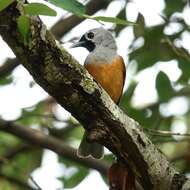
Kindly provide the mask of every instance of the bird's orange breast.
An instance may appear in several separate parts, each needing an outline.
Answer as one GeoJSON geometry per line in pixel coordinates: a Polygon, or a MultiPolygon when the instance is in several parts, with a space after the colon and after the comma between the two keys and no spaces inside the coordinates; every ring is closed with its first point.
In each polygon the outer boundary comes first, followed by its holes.
{"type": "Polygon", "coordinates": [[[93,77],[104,89],[110,96],[115,103],[118,103],[120,98],[122,94],[125,78],[125,67],[123,59],[121,56],[117,56],[112,62],[113,63],[89,63],[84,65],[84,66],[93,77]]]}

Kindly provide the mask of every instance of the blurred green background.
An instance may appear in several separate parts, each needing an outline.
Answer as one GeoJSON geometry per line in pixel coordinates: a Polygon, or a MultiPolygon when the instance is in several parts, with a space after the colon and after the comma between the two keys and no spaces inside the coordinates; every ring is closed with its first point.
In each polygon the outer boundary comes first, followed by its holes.
{"type": "MultiPolygon", "coordinates": [[[[189,144],[190,136],[190,88],[189,84],[190,68],[190,56],[189,52],[190,48],[190,11],[189,2],[184,0],[157,0],[155,5],[160,3],[161,8],[159,12],[154,13],[160,20],[152,24],[149,24],[151,7],[146,9],[149,5],[150,1],[144,0],[131,1],[119,0],[115,1],[107,0],[93,0],[89,1],[80,1],[85,4],[88,15],[106,15],[106,11],[116,2],[121,4],[120,8],[116,12],[118,18],[135,22],[138,24],[134,26],[111,24],[104,23],[104,27],[112,30],[118,42],[118,48],[126,62],[127,74],[125,90],[119,106],[131,117],[141,124],[152,141],[166,155],[168,159],[176,168],[180,172],[188,175],[190,171],[190,148],[189,144]],[[129,17],[134,9],[137,13],[131,21],[129,17]],[[143,6],[138,9],[141,3],[143,6]],[[142,11],[144,6],[145,11],[142,11]]],[[[19,73],[26,72],[15,58],[4,58],[5,55],[0,54],[1,61],[0,70],[0,96],[1,118],[28,128],[33,128],[41,131],[49,136],[53,136],[65,143],[70,147],[77,148],[83,133],[83,129],[78,122],[58,106],[54,100],[42,91],[35,91],[40,89],[31,78],[27,78],[27,82],[22,86],[18,88],[18,83],[23,80],[22,75],[18,81],[19,73]],[[17,113],[13,116],[8,116],[2,112],[16,107],[11,102],[16,102],[19,97],[16,92],[18,90],[22,91],[31,103],[17,108],[17,113]],[[6,101],[2,98],[8,93],[6,101]],[[32,100],[33,96],[37,99],[32,100]],[[6,90],[11,88],[15,90],[6,90]]],[[[28,143],[14,135],[0,131],[0,189],[5,190],[11,190],[38,189],[31,180],[31,174],[41,167],[44,156],[44,148],[28,143]]],[[[68,188],[73,188],[86,178],[91,173],[92,169],[57,154],[59,164],[61,165],[60,170],[64,170],[58,179],[62,185],[59,189],[68,188]]],[[[75,36],[80,37],[80,34],[75,32],[79,29],[81,34],[89,29],[85,24],[82,18],[66,13],[62,14],[62,10],[58,10],[59,14],[59,18],[52,24],[51,30],[57,39],[70,39],[75,36]],[[83,23],[85,27],[82,31],[83,23]]],[[[107,151],[103,161],[110,165],[115,158],[112,154],[107,151]]],[[[106,179],[103,174],[102,177],[106,184],[106,179]]],[[[93,26],[96,21],[93,20],[91,25],[93,26]]],[[[37,177],[35,181],[40,185],[37,177]]]]}

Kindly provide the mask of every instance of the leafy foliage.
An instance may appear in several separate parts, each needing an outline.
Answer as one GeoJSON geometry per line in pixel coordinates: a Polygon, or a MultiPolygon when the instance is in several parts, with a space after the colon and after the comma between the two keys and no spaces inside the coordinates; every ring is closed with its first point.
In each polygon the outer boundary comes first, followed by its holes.
{"type": "Polygon", "coordinates": [[[179,0],[175,0],[175,3],[173,0],[173,2],[169,0],[167,0],[165,1],[166,5],[166,9],[165,7],[164,12],[165,13],[167,17],[169,17],[175,12],[182,12],[183,9],[186,4],[186,2],[184,1],[179,0]]]}
{"type": "MultiPolygon", "coordinates": [[[[189,133],[189,109],[190,111],[189,102],[189,81],[190,75],[189,71],[190,61],[190,56],[187,50],[181,47],[175,46],[175,41],[180,40],[183,34],[188,29],[183,17],[179,17],[175,15],[176,12],[181,13],[187,4],[187,1],[178,1],[172,2],[168,0],[164,0],[166,5],[163,11],[163,22],[159,25],[148,27],[146,25],[144,16],[139,13],[137,20],[137,25],[133,27],[134,40],[130,47],[129,62],[130,65],[137,65],[136,75],[148,69],[157,68],[157,65],[161,62],[163,64],[173,60],[177,61],[181,74],[179,78],[174,83],[168,76],[166,71],[166,73],[160,70],[155,78],[155,87],[158,97],[156,101],[152,103],[146,104],[141,107],[135,107],[132,103],[136,90],[138,87],[138,83],[131,82],[125,92],[120,103],[121,107],[133,118],[141,124],[154,143],[158,144],[161,149],[175,165],[181,172],[189,172],[189,159],[187,162],[187,155],[189,155],[188,142],[184,143],[178,140],[176,140],[174,136],[170,135],[165,136],[157,133],[157,130],[171,131],[172,128],[176,120],[183,121],[189,133]],[[165,113],[169,111],[165,107],[169,106],[176,97],[185,97],[188,102],[188,111],[181,115],[173,113],[165,113]],[[180,30],[176,31],[171,34],[166,34],[165,29],[172,23],[178,24],[181,26],[180,30]],[[141,38],[144,42],[138,47],[135,46],[135,42],[141,38]],[[176,149],[176,151],[172,153],[167,150],[169,150],[168,146],[176,149]],[[179,150],[183,148],[182,152],[180,155],[179,150]],[[162,112],[163,107],[165,108],[164,113],[162,112]]],[[[186,138],[181,136],[182,141],[186,138]]],[[[148,91],[148,86],[144,88],[148,91]]]]}
{"type": "Polygon", "coordinates": [[[13,82],[13,78],[10,76],[0,79],[0,86],[7,85],[13,82]]]}
{"type": "Polygon", "coordinates": [[[0,0],[0,11],[4,10],[4,9],[10,5],[12,3],[13,3],[14,0],[0,0]]]}
{"type": "Polygon", "coordinates": [[[174,95],[174,91],[173,89],[170,81],[166,74],[164,72],[160,71],[157,76],[156,81],[156,87],[159,97],[160,101],[167,101],[174,95]],[[167,89],[168,90],[163,90],[163,89],[167,89]]]}
{"type": "Polygon", "coordinates": [[[84,17],[98,21],[107,22],[114,23],[120,25],[136,25],[135,23],[122,19],[115,17],[98,16],[93,17],[88,15],[83,15],[84,17]]]}
{"type": "MultiPolygon", "coordinates": [[[[27,44],[27,43],[29,39],[30,31],[29,22],[30,22],[28,17],[27,16],[27,15],[34,16],[40,15],[51,16],[56,16],[57,12],[53,9],[46,5],[42,3],[32,3],[28,4],[24,4],[23,8],[24,10],[24,15],[19,16],[17,23],[18,25],[18,29],[20,33],[25,44],[27,44]]],[[[122,19],[114,17],[99,16],[95,16],[95,17],[85,14],[86,11],[85,6],[81,3],[75,0],[49,0],[47,1],[56,6],[72,13],[80,17],[82,17],[95,20],[99,22],[101,21],[103,22],[107,22],[114,23],[120,25],[136,25],[135,23],[122,19]]],[[[0,10],[6,8],[12,1],[12,0],[8,3],[2,2],[2,6],[0,3],[0,10]]]]}
{"type": "Polygon", "coordinates": [[[29,3],[31,4],[26,4],[24,7],[25,14],[34,15],[42,15],[51,16],[55,16],[57,15],[56,11],[47,6],[47,5],[39,3],[29,3]]]}
{"type": "Polygon", "coordinates": [[[79,166],[77,167],[78,171],[75,171],[74,174],[68,177],[64,177],[64,176],[59,178],[59,180],[63,182],[64,186],[64,188],[72,188],[79,184],[89,173],[87,169],[79,166]]]}
{"type": "Polygon", "coordinates": [[[51,3],[63,9],[73,13],[77,15],[83,15],[85,12],[85,6],[77,1],[75,0],[47,0],[51,3]]]}
{"type": "Polygon", "coordinates": [[[66,171],[70,169],[71,169],[71,172],[73,168],[74,171],[69,173],[72,173],[68,175],[65,174],[61,177],[59,177],[59,180],[63,182],[64,186],[64,188],[72,188],[79,184],[89,173],[89,170],[88,169],[81,166],[80,165],[73,162],[67,159],[65,159],[62,157],[60,157],[59,161],[65,165],[66,167],[66,171]]]}
{"type": "Polygon", "coordinates": [[[21,36],[22,37],[25,44],[27,43],[29,39],[30,27],[30,22],[28,17],[24,15],[23,15],[19,16],[19,17],[17,21],[17,24],[19,32],[20,32],[21,36]]]}
{"type": "MultiPolygon", "coordinates": [[[[187,1],[177,0],[173,1],[169,0],[165,0],[165,6],[162,16],[163,20],[160,24],[152,26],[147,26],[146,19],[143,14],[139,13],[135,23],[129,22],[126,17],[126,7],[130,2],[127,1],[125,5],[120,11],[116,17],[110,17],[95,15],[87,15],[85,6],[77,0],[48,0],[48,2],[80,17],[91,19],[101,22],[107,22],[114,23],[116,38],[126,29],[131,29],[134,37],[129,47],[127,75],[131,72],[130,67],[136,68],[131,78],[127,82],[127,88],[120,102],[120,106],[126,113],[137,121],[143,126],[146,133],[151,138],[152,142],[159,146],[160,148],[175,165],[180,172],[189,173],[190,169],[190,151],[188,143],[189,139],[182,136],[179,140],[173,135],[161,135],[156,132],[163,130],[171,132],[176,121],[181,120],[185,125],[187,132],[190,130],[189,124],[190,112],[190,101],[189,97],[190,93],[189,81],[190,77],[190,56],[188,51],[175,42],[180,41],[184,33],[189,33],[189,27],[184,18],[177,15],[176,13],[182,13],[184,9],[187,5],[187,1]],[[153,102],[149,102],[139,106],[135,106],[134,102],[139,86],[142,81],[136,81],[136,76],[150,69],[156,69],[154,81],[157,97],[153,102]],[[176,97],[184,98],[187,102],[187,109],[182,113],[169,112],[167,109],[176,97]],[[179,78],[172,80],[167,70],[160,69],[159,64],[168,64],[169,61],[176,61],[180,74],[179,78]],[[180,29],[174,31],[170,34],[166,33],[166,28],[171,24],[175,24],[180,25],[180,29]],[[135,45],[139,40],[143,42],[139,45],[135,45]]],[[[51,135],[67,144],[76,148],[82,136],[82,131],[80,126],[74,119],[70,117],[64,121],[60,119],[54,111],[56,104],[50,97],[40,102],[29,108],[22,108],[20,115],[14,122],[25,127],[37,128],[47,134],[51,135]]],[[[27,183],[30,174],[41,165],[43,154],[42,150],[36,147],[32,146],[23,151],[19,152],[5,162],[1,162],[1,158],[4,158],[11,150],[15,150],[20,146],[25,145],[24,141],[2,132],[0,134],[0,161],[1,171],[5,174],[16,177],[20,180],[27,183]]],[[[23,41],[28,44],[30,33],[30,16],[37,15],[56,16],[56,11],[44,4],[40,3],[23,4],[23,14],[18,18],[17,23],[18,30],[23,41]]],[[[59,178],[65,188],[72,188],[77,185],[89,175],[90,170],[58,155],[59,157],[59,163],[63,165],[66,172],[59,178]],[[71,169],[72,173],[67,174],[71,169]]],[[[0,88],[7,86],[14,83],[14,76],[10,75],[0,79],[0,88]]],[[[4,179],[0,183],[0,189],[24,189],[19,186],[18,187],[4,179]]],[[[0,0],[0,12],[11,4],[14,0],[0,0]]],[[[108,163],[113,162],[114,158],[112,154],[105,155],[104,161],[108,163]]],[[[150,91],[149,86],[144,86],[143,91],[150,91]]],[[[126,40],[123,44],[127,42],[128,38],[126,35],[126,40]]],[[[150,80],[146,78],[142,80],[150,80]]]]}

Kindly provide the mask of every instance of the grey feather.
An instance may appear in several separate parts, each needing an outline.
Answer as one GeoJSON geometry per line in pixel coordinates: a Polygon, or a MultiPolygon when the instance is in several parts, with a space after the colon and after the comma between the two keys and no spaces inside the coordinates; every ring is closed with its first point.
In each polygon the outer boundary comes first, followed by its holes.
{"type": "Polygon", "coordinates": [[[85,132],[82,139],[78,149],[77,154],[79,157],[86,158],[92,156],[93,158],[100,159],[103,157],[104,149],[103,151],[103,146],[95,142],[96,143],[89,143],[86,138],[87,135],[86,132],[85,132]]]}

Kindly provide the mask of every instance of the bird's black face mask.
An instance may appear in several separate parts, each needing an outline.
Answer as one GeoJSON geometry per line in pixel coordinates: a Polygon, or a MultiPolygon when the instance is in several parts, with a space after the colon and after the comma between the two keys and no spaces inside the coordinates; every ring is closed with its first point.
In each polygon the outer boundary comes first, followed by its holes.
{"type": "Polygon", "coordinates": [[[90,40],[86,39],[85,35],[83,35],[80,40],[71,46],[72,48],[77,47],[83,47],[87,49],[87,50],[91,52],[92,51],[95,49],[95,44],[90,40]]]}

